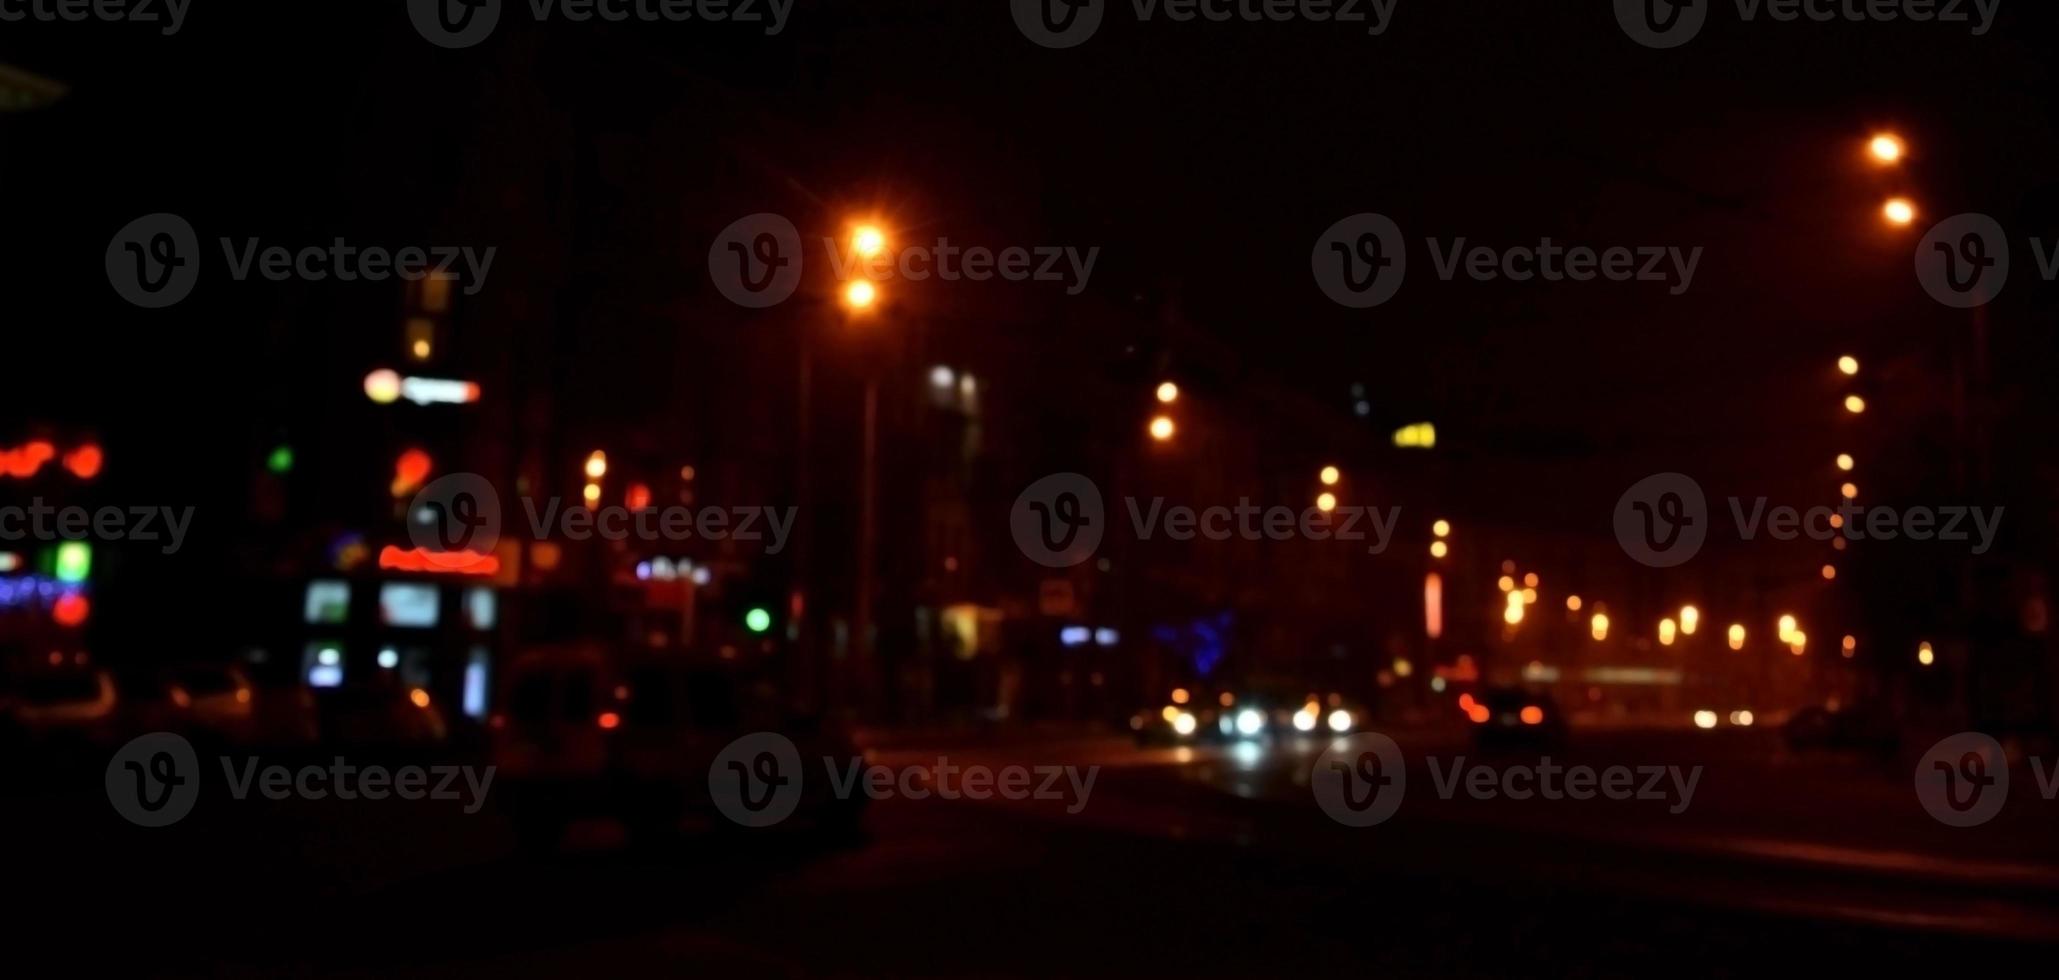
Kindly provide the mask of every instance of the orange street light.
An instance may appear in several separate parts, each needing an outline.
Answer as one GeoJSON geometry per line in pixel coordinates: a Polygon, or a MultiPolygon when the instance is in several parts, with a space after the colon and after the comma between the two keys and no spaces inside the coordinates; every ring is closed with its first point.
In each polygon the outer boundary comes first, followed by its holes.
{"type": "Polygon", "coordinates": [[[1149,425],[1149,434],[1154,441],[1165,442],[1173,438],[1177,427],[1169,416],[1161,415],[1152,419],[1149,425]]]}
{"type": "Polygon", "coordinates": [[[843,291],[843,299],[845,306],[855,312],[866,312],[876,305],[879,297],[877,287],[869,280],[857,280],[848,284],[843,291]]]}
{"type": "Polygon", "coordinates": [[[1326,486],[1333,486],[1341,481],[1341,470],[1333,464],[1322,468],[1319,474],[1320,482],[1326,486]]]}
{"type": "Polygon", "coordinates": [[[1176,401],[1181,393],[1177,384],[1171,381],[1164,381],[1156,388],[1156,398],[1161,403],[1170,404],[1176,401]]]}
{"type": "Polygon", "coordinates": [[[1889,200],[1884,204],[1882,213],[1887,221],[1896,226],[1908,226],[1915,220],[1917,212],[1914,204],[1906,198],[1896,197],[1889,200]]]}
{"type": "Polygon", "coordinates": [[[1859,372],[1860,364],[1856,358],[1846,354],[1838,359],[1838,367],[1841,373],[1847,376],[1854,376],[1859,372]]]}
{"type": "Polygon", "coordinates": [[[1876,163],[1887,165],[1899,163],[1905,154],[1906,148],[1902,140],[1896,135],[1889,133],[1881,133],[1872,137],[1868,144],[1868,154],[1876,163]]]}
{"type": "Polygon", "coordinates": [[[853,231],[852,242],[854,250],[859,257],[869,259],[881,253],[886,248],[886,235],[877,225],[869,224],[859,224],[853,231]]]}

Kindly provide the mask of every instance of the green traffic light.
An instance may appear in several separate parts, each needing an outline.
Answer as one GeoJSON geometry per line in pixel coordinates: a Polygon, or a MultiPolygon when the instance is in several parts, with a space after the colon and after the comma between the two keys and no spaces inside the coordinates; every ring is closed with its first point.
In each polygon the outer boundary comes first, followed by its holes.
{"type": "Polygon", "coordinates": [[[294,452],[291,446],[282,444],[271,451],[265,463],[269,471],[275,474],[283,475],[291,471],[294,465],[294,452]]]}
{"type": "Polygon", "coordinates": [[[752,633],[766,633],[772,626],[772,617],[768,610],[762,607],[753,607],[745,614],[745,624],[752,633]]]}

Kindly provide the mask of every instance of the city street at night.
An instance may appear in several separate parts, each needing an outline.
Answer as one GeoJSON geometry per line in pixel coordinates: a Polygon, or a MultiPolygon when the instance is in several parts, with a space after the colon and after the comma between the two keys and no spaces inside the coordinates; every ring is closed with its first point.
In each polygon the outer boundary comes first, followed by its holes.
{"type": "Polygon", "coordinates": [[[1452,977],[1947,976],[2014,968],[2059,950],[2059,397],[2059,6],[2022,0],[437,0],[285,5],[229,0],[0,0],[0,881],[0,975],[180,977],[1452,977]]]}
{"type": "MultiPolygon", "coordinates": [[[[660,849],[626,847],[620,827],[598,821],[574,827],[562,853],[518,854],[504,814],[465,819],[418,809],[376,826],[350,820],[346,805],[286,804],[218,823],[199,813],[171,844],[178,857],[138,857],[133,879],[75,884],[78,903],[164,875],[198,890],[185,903],[148,905],[114,956],[164,975],[539,975],[628,968],[656,959],[688,969],[800,975],[900,972],[908,963],[959,964],[981,975],[1375,969],[1411,976],[1484,975],[1510,968],[1640,973],[1687,951],[1711,973],[1753,975],[1827,966],[1888,968],[2014,954],[2059,934],[2059,851],[2034,810],[1985,848],[1941,854],[1945,840],[1886,769],[1869,759],[1766,759],[1761,746],[1721,743],[1691,732],[1655,738],[1622,735],[1570,751],[1561,764],[1637,767],[1672,759],[1707,766],[1690,809],[1666,816],[1667,801],[1438,800],[1427,769],[1410,769],[1410,795],[1392,821],[1356,830],[1324,818],[1305,783],[1322,743],[1141,750],[1113,736],[1051,735],[1021,744],[912,745],[874,753],[890,769],[1099,767],[1087,807],[1062,798],[1018,802],[887,798],[872,804],[861,841],[830,840],[802,831],[756,837],[690,834],[660,849]],[[2005,863],[1997,855],[2029,853],[2046,861],[2005,863]],[[211,856],[229,848],[245,855],[229,865],[211,856]]],[[[99,839],[111,858],[140,843],[131,829],[19,827],[49,842],[99,839]]],[[[59,848],[42,848],[19,867],[64,880],[59,848]]],[[[1409,751],[1453,751],[1444,768],[1469,750],[1428,732],[1409,751]]],[[[70,913],[36,931],[81,943],[70,913]]]]}

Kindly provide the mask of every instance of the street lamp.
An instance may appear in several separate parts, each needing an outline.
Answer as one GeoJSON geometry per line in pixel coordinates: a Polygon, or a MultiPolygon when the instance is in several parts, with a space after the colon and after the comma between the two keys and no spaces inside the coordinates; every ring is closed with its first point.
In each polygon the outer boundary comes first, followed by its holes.
{"type": "Polygon", "coordinates": [[[1892,165],[1900,162],[1906,151],[1904,143],[1898,136],[1890,133],[1881,133],[1872,137],[1868,144],[1868,153],[1875,162],[1882,165],[1892,165]]]}
{"type": "Polygon", "coordinates": [[[876,304],[879,298],[877,287],[868,280],[857,280],[848,284],[843,291],[843,300],[846,307],[855,313],[869,312],[876,304]]]}
{"type": "Polygon", "coordinates": [[[1884,204],[1882,213],[1886,220],[1893,225],[1905,227],[1913,223],[1916,217],[1916,209],[1913,203],[1906,198],[1896,197],[1890,199],[1884,204]]]}
{"type": "Polygon", "coordinates": [[[1866,409],[1866,403],[1864,399],[1858,395],[1854,394],[1846,397],[1844,404],[1847,411],[1852,414],[1862,414],[1866,409]]]}
{"type": "Polygon", "coordinates": [[[1160,415],[1153,418],[1149,425],[1149,434],[1154,441],[1165,442],[1172,439],[1176,430],[1175,424],[1169,416],[1160,415]]]}
{"type": "Polygon", "coordinates": [[[1333,464],[1322,468],[1319,474],[1320,482],[1326,486],[1334,486],[1341,481],[1341,470],[1333,464]]]}
{"type": "Polygon", "coordinates": [[[854,250],[859,257],[869,259],[881,253],[886,248],[886,236],[880,228],[871,224],[860,224],[853,230],[852,241],[854,250]]]}
{"type": "Polygon", "coordinates": [[[1839,358],[1838,367],[1841,373],[1847,376],[1855,376],[1859,372],[1860,366],[1858,361],[1854,356],[1846,355],[1839,358]]]}
{"type": "Polygon", "coordinates": [[[1337,505],[1337,499],[1335,494],[1325,491],[1318,496],[1316,503],[1318,510],[1326,514],[1334,511],[1337,505]]]}
{"type": "Polygon", "coordinates": [[[1166,381],[1158,385],[1156,391],[1156,398],[1160,403],[1171,404],[1178,399],[1180,392],[1178,385],[1171,381],[1166,381]]]}

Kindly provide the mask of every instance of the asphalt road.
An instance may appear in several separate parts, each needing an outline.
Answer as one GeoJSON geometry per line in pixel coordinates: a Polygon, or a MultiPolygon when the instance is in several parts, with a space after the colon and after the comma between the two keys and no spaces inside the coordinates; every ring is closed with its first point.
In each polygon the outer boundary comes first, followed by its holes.
{"type": "Polygon", "coordinates": [[[312,976],[893,975],[1257,975],[1341,971],[1413,976],[1786,974],[1803,968],[1937,970],[2044,951],[2057,905],[2042,873],[2049,804],[2030,796],[1988,827],[1947,833],[1912,802],[1897,806],[1893,765],[1844,759],[1784,758],[1752,740],[1696,738],[1690,733],[1591,740],[1568,751],[1565,765],[1704,765],[1692,803],[1676,814],[1670,801],[1440,799],[1426,757],[1446,773],[1465,745],[1439,736],[1401,740],[1409,753],[1408,795],[1389,821],[1347,828],[1316,806],[1306,776],[1321,746],[1140,751],[1115,738],[978,747],[899,747],[876,758],[890,768],[1099,766],[1083,807],[1076,791],[1022,801],[884,798],[870,808],[867,839],[853,846],[791,824],[769,831],[692,832],[671,848],[630,848],[607,822],[581,824],[554,854],[521,854],[503,815],[429,803],[209,801],[188,821],[156,831],[129,826],[86,792],[19,800],[7,810],[16,954],[30,961],[129,968],[146,975],[312,976]]]}

